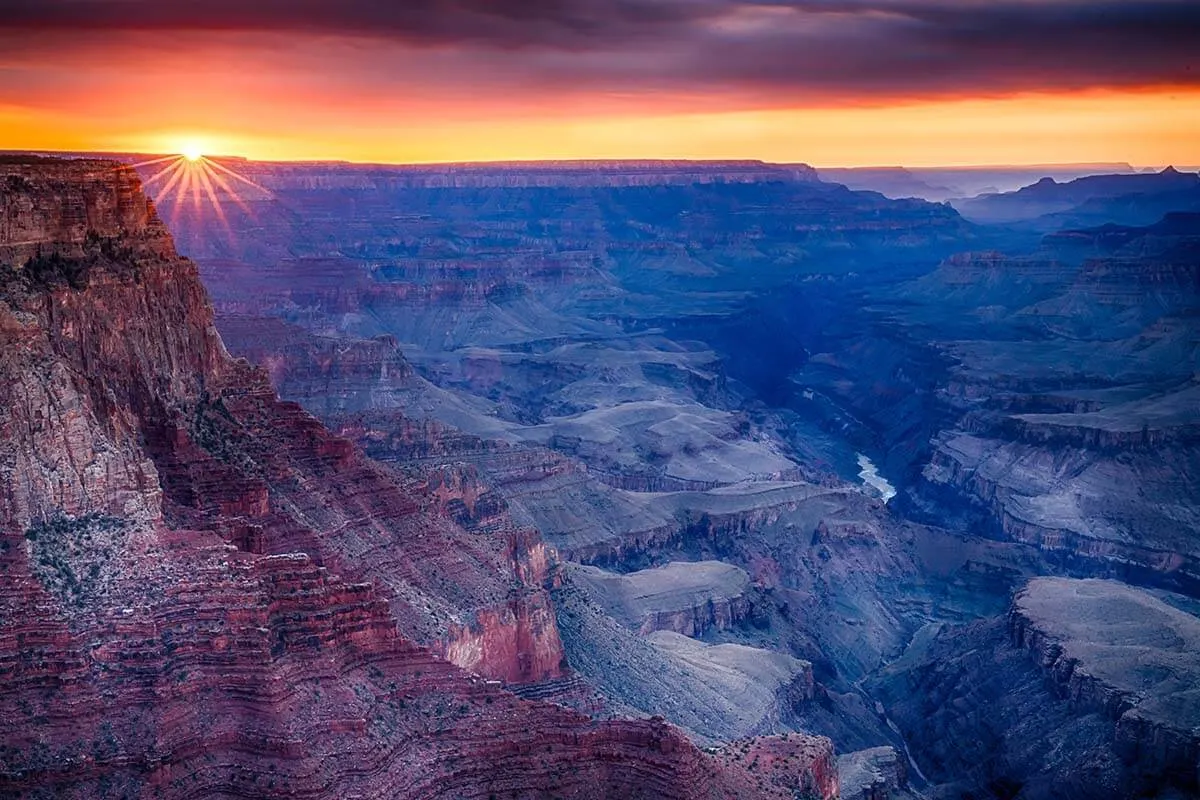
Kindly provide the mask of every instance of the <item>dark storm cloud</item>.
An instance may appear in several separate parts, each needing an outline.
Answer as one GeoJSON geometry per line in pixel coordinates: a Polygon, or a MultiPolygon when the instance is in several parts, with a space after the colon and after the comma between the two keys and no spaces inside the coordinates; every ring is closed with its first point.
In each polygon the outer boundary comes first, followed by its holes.
{"type": "Polygon", "coordinates": [[[868,92],[1007,91],[1025,89],[1200,83],[1200,2],[1040,2],[1013,0],[991,3],[885,2],[795,2],[771,4],[796,10],[792,18],[780,15],[776,26],[708,36],[708,49],[723,54],[719,62],[697,58],[689,71],[697,77],[783,87],[799,84],[813,91],[844,89],[868,92]]]}
{"type": "Polygon", "coordinates": [[[539,45],[578,46],[666,29],[721,12],[726,3],[715,0],[465,0],[176,0],[0,0],[0,27],[51,30],[72,29],[250,31],[288,31],[393,37],[408,41],[434,43],[476,43],[508,48],[539,45]]]}
{"type": "Polygon", "coordinates": [[[315,0],[120,0],[0,0],[0,28],[10,31],[288,31],[393,40],[410,45],[453,46],[466,52],[506,51],[531,70],[553,63],[553,80],[611,87],[737,85],[812,94],[970,93],[1027,89],[1200,83],[1200,3],[1195,0],[997,0],[763,0],[357,0],[322,2],[315,0]]]}

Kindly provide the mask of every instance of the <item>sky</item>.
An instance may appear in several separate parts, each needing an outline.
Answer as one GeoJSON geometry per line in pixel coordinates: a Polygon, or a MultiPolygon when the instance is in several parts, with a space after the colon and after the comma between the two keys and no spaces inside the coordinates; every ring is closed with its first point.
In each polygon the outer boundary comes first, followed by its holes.
{"type": "Polygon", "coordinates": [[[253,158],[412,162],[592,158],[749,158],[825,166],[1015,164],[1126,162],[1139,166],[1200,165],[1200,2],[1191,0],[378,0],[0,0],[0,149],[178,152],[188,149],[253,158]]]}

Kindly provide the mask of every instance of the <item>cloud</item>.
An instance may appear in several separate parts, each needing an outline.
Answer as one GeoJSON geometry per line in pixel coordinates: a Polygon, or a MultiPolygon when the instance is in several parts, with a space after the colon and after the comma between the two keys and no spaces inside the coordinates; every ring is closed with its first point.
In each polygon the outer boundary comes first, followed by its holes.
{"type": "Polygon", "coordinates": [[[0,0],[0,28],[31,30],[97,30],[286,31],[394,38],[407,42],[430,44],[476,44],[504,48],[535,46],[583,47],[626,37],[642,37],[723,12],[728,4],[719,0],[402,0],[346,0],[337,3],[324,0],[135,0],[0,0]]]}
{"type": "Polygon", "coordinates": [[[0,0],[0,30],[11,43],[31,31],[59,36],[100,32],[284,33],[358,38],[405,47],[455,51],[457,79],[470,81],[473,68],[521,76],[524,84],[567,85],[613,91],[736,89],[815,98],[943,95],[1200,83],[1200,4],[1192,0],[960,0],[496,0],[117,0],[0,0]]]}
{"type": "Polygon", "coordinates": [[[1001,0],[997,2],[889,2],[790,2],[758,7],[763,24],[732,31],[718,29],[707,37],[704,49],[722,54],[719,60],[698,57],[683,70],[697,78],[806,89],[816,92],[844,90],[863,93],[996,92],[1048,89],[1200,83],[1200,4],[1192,2],[1072,2],[1068,0],[1001,0]]]}

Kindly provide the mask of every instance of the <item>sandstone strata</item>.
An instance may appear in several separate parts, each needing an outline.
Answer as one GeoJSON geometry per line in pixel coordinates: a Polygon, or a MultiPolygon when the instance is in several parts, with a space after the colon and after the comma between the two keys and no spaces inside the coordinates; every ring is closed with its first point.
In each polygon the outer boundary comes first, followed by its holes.
{"type": "Polygon", "coordinates": [[[753,613],[753,602],[749,596],[750,578],[738,567],[720,562],[710,561],[696,563],[672,562],[660,567],[622,575],[609,573],[594,567],[578,567],[572,571],[573,580],[589,585],[591,593],[608,606],[612,614],[643,634],[665,630],[696,638],[711,630],[727,630],[742,622],[749,620],[753,613]]]}
{"type": "MultiPolygon", "coordinates": [[[[1038,248],[1034,238],[967,225],[947,206],[887,199],[799,179],[725,183],[723,165],[685,167],[714,173],[710,183],[678,182],[658,165],[626,180],[593,165],[564,179],[559,166],[419,169],[239,164],[270,191],[250,199],[255,219],[229,214],[236,237],[223,237],[216,218],[177,208],[182,246],[200,258],[235,353],[273,367],[289,395],[402,475],[419,519],[449,519],[440,536],[477,563],[377,585],[432,645],[535,698],[586,693],[584,681],[603,691],[608,713],[660,712],[709,739],[798,725],[829,733],[851,750],[900,741],[862,688],[929,622],[967,623],[963,638],[944,633],[907,694],[917,713],[891,712],[930,775],[962,781],[962,790],[1011,797],[1013,774],[1065,796],[1090,781],[1120,797],[1128,776],[1103,737],[1111,724],[1055,698],[1026,654],[1008,646],[1002,619],[972,628],[970,620],[999,613],[1028,575],[1056,570],[1187,587],[1194,568],[1196,451],[1186,422],[1159,414],[1155,404],[1191,382],[1195,360],[1194,223],[1174,217],[1150,228],[1076,230],[1038,248]],[[564,558],[627,575],[673,562],[724,561],[750,576],[755,615],[676,611],[654,624],[703,631],[704,645],[750,647],[755,652],[696,650],[668,630],[640,636],[641,622],[541,558],[524,529],[537,528],[564,558]],[[765,653],[790,654],[813,663],[814,697],[776,720],[763,691],[747,698],[744,714],[721,694],[748,677],[747,659],[780,664],[765,653]],[[517,607],[486,588],[512,574],[543,575],[551,587],[558,638],[571,669],[539,679],[555,652],[536,587],[523,580],[517,607]],[[856,454],[869,457],[900,494],[885,507],[854,486],[856,454]],[[471,545],[481,541],[513,558],[480,563],[471,545]],[[1109,423],[1135,407],[1142,423],[1133,430],[1109,423]],[[904,521],[917,513],[949,531],[904,521]]],[[[381,564],[376,574],[404,573],[390,542],[354,535],[349,544],[381,564]]],[[[238,541],[268,541],[271,530],[254,524],[237,532],[238,541]]],[[[416,553],[418,526],[400,534],[416,553]]]]}
{"type": "Polygon", "coordinates": [[[452,480],[433,493],[429,476],[404,477],[363,457],[350,442],[332,435],[296,404],[279,401],[263,373],[226,355],[193,263],[175,256],[168,234],[129,170],[108,162],[18,162],[4,165],[0,282],[0,528],[1,605],[0,793],[38,797],[197,797],[289,794],[298,797],[786,797],[798,789],[835,797],[838,785],[829,741],[802,737],[785,746],[768,740],[749,744],[780,763],[765,781],[732,753],[704,754],[661,720],[598,722],[554,705],[524,701],[447,660],[454,657],[477,673],[519,683],[562,675],[561,648],[545,592],[555,583],[553,560],[535,533],[495,518],[472,533],[444,513],[464,484],[452,480]]]}

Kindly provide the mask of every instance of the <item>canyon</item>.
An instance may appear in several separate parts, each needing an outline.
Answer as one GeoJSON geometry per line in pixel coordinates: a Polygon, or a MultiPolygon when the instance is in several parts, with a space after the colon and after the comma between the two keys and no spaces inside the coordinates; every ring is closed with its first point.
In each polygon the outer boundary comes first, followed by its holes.
{"type": "Polygon", "coordinates": [[[1200,360],[1200,230],[1187,173],[1082,177],[1052,207],[1026,201],[1052,187],[989,195],[961,207],[852,190],[805,166],[740,162],[607,162],[404,167],[221,161],[244,179],[208,205],[164,191],[151,203],[132,169],[108,162],[9,157],[0,230],[3,523],[6,623],[0,642],[7,694],[0,791],[36,796],[234,796],[575,797],[1186,797],[1200,790],[1194,692],[1200,577],[1196,375],[1200,360]],[[1151,197],[1129,205],[1129,183],[1151,197]]]}
{"type": "Polygon", "coordinates": [[[820,737],[754,738],[705,753],[660,718],[598,720],[556,704],[523,699],[500,685],[561,679],[566,668],[548,596],[557,568],[537,533],[501,517],[470,531],[442,512],[449,497],[432,490],[433,476],[403,475],[372,461],[294,404],[277,399],[265,372],[227,355],[194,263],[176,255],[170,236],[132,169],[110,161],[5,161],[3,264],[3,492],[0,497],[5,606],[0,646],[5,686],[0,714],[5,723],[0,792],[27,797],[223,796],[586,797],[791,797],[797,791],[836,796],[837,776],[832,745],[820,737]]]}

